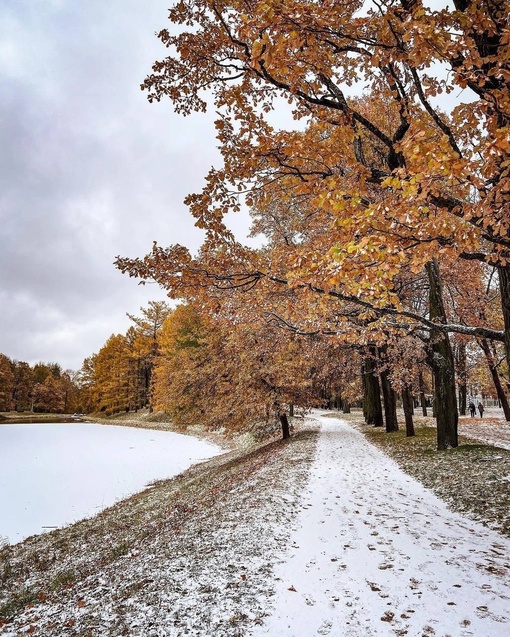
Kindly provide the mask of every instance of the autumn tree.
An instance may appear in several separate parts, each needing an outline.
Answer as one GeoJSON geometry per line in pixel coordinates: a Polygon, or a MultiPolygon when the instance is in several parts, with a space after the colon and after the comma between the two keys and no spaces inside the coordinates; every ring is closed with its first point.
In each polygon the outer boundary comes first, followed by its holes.
{"type": "Polygon", "coordinates": [[[0,411],[10,411],[13,406],[14,377],[13,368],[13,364],[11,360],[3,354],[0,354],[0,411]]]}
{"type": "MultiPolygon", "coordinates": [[[[457,323],[468,324],[475,321],[481,324],[503,326],[503,319],[497,303],[498,292],[495,280],[495,268],[475,261],[467,262],[452,263],[445,278],[446,301],[449,313],[457,323]]],[[[465,405],[469,379],[473,379],[472,363],[473,358],[478,359],[478,364],[486,369],[479,374],[486,377],[488,381],[492,380],[493,388],[491,392],[485,383],[485,393],[489,394],[495,391],[502,406],[507,420],[509,419],[510,411],[503,378],[506,366],[503,343],[485,338],[479,338],[474,341],[458,334],[455,339],[456,365],[458,370],[459,394],[465,405]]],[[[460,412],[465,413],[465,409],[460,412]]]]}
{"type": "Polygon", "coordinates": [[[80,412],[90,413],[100,408],[97,401],[97,395],[95,391],[95,355],[93,355],[84,359],[81,369],[77,372],[76,379],[76,383],[78,388],[79,394],[80,412]]]}
{"type": "MultiPolygon", "coordinates": [[[[242,322],[239,313],[234,321],[209,315],[195,306],[188,304],[179,306],[165,322],[159,336],[160,351],[155,372],[155,390],[156,408],[168,412],[175,423],[184,427],[199,423],[209,428],[222,427],[230,431],[251,430],[258,436],[274,432],[276,423],[280,422],[284,439],[289,435],[288,422],[291,406],[306,407],[324,401],[323,368],[321,364],[327,357],[323,343],[319,339],[298,337],[267,322],[242,322]]],[[[331,374],[338,381],[341,373],[331,374]]],[[[347,397],[351,395],[342,382],[347,397]]]]}
{"type": "Polygon", "coordinates": [[[89,381],[89,394],[95,410],[103,412],[107,415],[129,410],[129,394],[130,364],[129,351],[125,336],[112,334],[103,347],[86,362],[91,377],[89,381]]]}
{"type": "MultiPolygon", "coordinates": [[[[172,55],[157,63],[143,85],[151,100],[169,97],[180,114],[206,110],[210,101],[218,113],[217,129],[224,165],[210,171],[204,191],[186,199],[197,225],[208,232],[200,268],[179,245],[167,250],[156,247],[144,261],[118,260],[118,266],[132,274],[158,280],[177,296],[185,285],[215,284],[220,276],[233,285],[251,287],[266,279],[277,285],[304,286],[309,292],[356,304],[389,323],[418,323],[429,331],[436,387],[449,405],[441,416],[439,447],[456,446],[456,409],[452,375],[453,361],[448,334],[454,332],[503,342],[510,361],[510,269],[508,265],[508,202],[510,186],[508,0],[497,3],[457,0],[452,9],[434,10],[418,0],[396,0],[383,5],[358,2],[295,2],[276,0],[254,3],[179,0],[169,12],[174,27],[158,35],[172,55]],[[291,220],[310,220],[319,231],[316,244],[299,246],[289,255],[284,246],[262,261],[236,243],[223,222],[225,214],[246,204],[264,209],[269,224],[276,190],[284,201],[301,198],[300,212],[291,220]],[[486,262],[498,267],[504,330],[473,323],[464,326],[450,322],[444,302],[438,261],[462,259],[486,262]],[[416,314],[401,306],[393,282],[403,270],[428,273],[430,314],[416,314]],[[300,128],[275,129],[272,116],[286,99],[300,128]],[[464,90],[464,101],[450,102],[447,114],[438,106],[441,95],[457,95],[464,90]]],[[[301,243],[295,224],[288,236],[301,243]]]]}
{"type": "Polygon", "coordinates": [[[156,358],[158,353],[158,335],[166,318],[171,314],[171,307],[165,302],[150,301],[147,308],[140,307],[141,316],[127,315],[134,322],[135,327],[131,328],[126,335],[129,345],[132,362],[131,379],[131,407],[135,410],[141,407],[148,406],[151,412],[153,408],[152,389],[152,376],[156,358]]]}
{"type": "Polygon", "coordinates": [[[43,382],[35,383],[32,391],[33,409],[36,412],[61,413],[65,413],[66,403],[66,390],[60,378],[56,378],[50,374],[46,376],[43,382]]]}
{"type": "Polygon", "coordinates": [[[97,353],[85,359],[76,379],[79,390],[76,395],[67,394],[70,401],[82,404],[85,411],[103,411],[109,415],[121,411],[136,411],[141,408],[148,407],[152,410],[152,374],[158,350],[158,335],[164,321],[171,311],[166,302],[149,302],[148,308],[140,308],[141,316],[127,315],[134,323],[125,334],[112,335],[97,353]]]}
{"type": "Polygon", "coordinates": [[[31,411],[33,407],[32,396],[33,381],[32,374],[32,370],[29,364],[23,361],[13,361],[13,370],[14,380],[12,388],[12,400],[15,411],[31,411]]]}

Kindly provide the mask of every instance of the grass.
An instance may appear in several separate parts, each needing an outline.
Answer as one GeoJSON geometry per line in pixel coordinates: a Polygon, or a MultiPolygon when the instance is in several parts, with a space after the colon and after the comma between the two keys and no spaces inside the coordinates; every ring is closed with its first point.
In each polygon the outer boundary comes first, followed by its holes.
{"type": "Polygon", "coordinates": [[[0,412],[0,425],[26,424],[28,423],[32,424],[41,423],[65,423],[73,421],[71,414],[51,413],[17,412],[0,412]]]}
{"type": "Polygon", "coordinates": [[[51,582],[50,589],[58,590],[61,588],[71,586],[78,578],[77,574],[74,569],[69,568],[62,571],[58,572],[51,582]]]}
{"type": "Polygon", "coordinates": [[[24,588],[23,589],[10,597],[8,601],[0,605],[0,619],[8,619],[14,616],[18,612],[27,606],[33,603],[39,599],[39,595],[30,589],[24,588]]]}
{"type": "Polygon", "coordinates": [[[510,451],[481,443],[474,442],[470,439],[459,436],[459,447],[443,451],[437,451],[436,431],[432,418],[415,417],[415,436],[407,438],[404,430],[387,434],[383,428],[376,428],[365,425],[361,413],[355,412],[343,417],[358,428],[368,439],[396,461],[404,471],[432,490],[453,509],[505,535],[510,536],[510,451]]]}
{"type": "Polygon", "coordinates": [[[235,493],[245,491],[249,499],[256,499],[257,493],[251,491],[250,482],[269,462],[278,465],[279,454],[290,455],[293,448],[304,450],[296,453],[302,472],[305,464],[311,462],[316,432],[304,431],[295,435],[290,443],[279,441],[269,443],[253,448],[247,452],[243,450],[234,451],[194,466],[173,479],[154,482],[152,487],[105,510],[94,517],[55,531],[29,538],[20,544],[0,547],[0,627],[36,601],[65,597],[76,584],[101,569],[126,559],[132,551],[137,552],[141,547],[156,541],[165,533],[177,538],[181,532],[181,528],[193,523],[195,516],[211,509],[212,503],[218,508],[235,493]]]}

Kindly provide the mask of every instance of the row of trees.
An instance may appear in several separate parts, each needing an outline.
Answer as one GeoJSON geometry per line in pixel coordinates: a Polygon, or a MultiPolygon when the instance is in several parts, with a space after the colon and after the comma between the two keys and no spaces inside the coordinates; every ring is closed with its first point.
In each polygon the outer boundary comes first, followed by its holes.
{"type": "Polygon", "coordinates": [[[184,427],[199,423],[213,429],[223,427],[232,431],[247,430],[266,431],[274,429],[275,420],[282,419],[296,407],[306,408],[313,405],[342,404],[345,410],[361,396],[360,360],[355,351],[349,352],[333,341],[316,336],[304,338],[266,322],[243,322],[238,312],[234,321],[226,321],[221,317],[205,313],[195,304],[182,304],[172,311],[166,303],[151,303],[148,309],[141,308],[142,317],[126,334],[112,335],[98,353],[85,360],[80,375],[83,397],[89,411],[111,414],[122,411],[136,411],[141,408],[166,412],[176,424],[184,427]],[[143,329],[152,317],[150,335],[143,329]]]}
{"type": "Polygon", "coordinates": [[[98,353],[86,358],[80,371],[80,380],[84,405],[87,412],[102,412],[108,415],[122,411],[136,411],[141,408],[153,408],[153,372],[158,349],[158,335],[165,320],[169,315],[171,310],[165,302],[150,302],[148,308],[141,308],[141,316],[128,315],[135,325],[130,327],[125,335],[120,334],[112,335],[98,353]]]}
{"type": "Polygon", "coordinates": [[[72,413],[81,410],[81,398],[79,378],[77,374],[71,370],[63,371],[58,363],[38,363],[32,366],[22,361],[12,360],[3,354],[0,354],[0,411],[64,413],[72,413]]]}
{"type": "MultiPolygon", "coordinates": [[[[283,324],[281,317],[254,310],[253,303],[248,307],[242,297],[229,291],[229,301],[206,311],[199,304],[190,302],[171,309],[164,303],[151,303],[148,309],[141,308],[141,318],[132,317],[136,326],[123,335],[112,335],[98,353],[86,360],[81,372],[82,385],[89,411],[101,411],[110,414],[121,411],[135,411],[142,407],[166,412],[181,427],[199,423],[207,427],[267,433],[280,421],[284,435],[288,435],[288,416],[296,409],[314,406],[335,406],[347,412],[352,404],[362,405],[367,422],[393,432],[398,429],[397,400],[403,404],[407,434],[413,435],[413,413],[416,405],[424,415],[430,414],[429,398],[434,392],[434,379],[430,369],[428,344],[412,334],[378,346],[371,343],[346,343],[334,335],[314,333],[301,334],[290,324],[283,324]]],[[[501,364],[493,364],[499,354],[494,345],[459,335],[452,342],[461,412],[465,413],[468,392],[496,397],[498,390],[493,378],[498,378],[500,388],[507,385],[507,378],[500,378],[501,364]]],[[[295,293],[287,291],[280,303],[296,302],[295,293]]],[[[454,295],[448,284],[448,297],[454,295]]]]}
{"type": "MultiPolygon", "coordinates": [[[[187,197],[189,208],[206,237],[199,255],[193,256],[184,246],[157,247],[143,259],[117,258],[117,267],[133,276],[156,281],[172,296],[197,305],[202,313],[234,324],[238,319],[228,315],[234,305],[246,324],[263,318],[298,335],[326,335],[362,353],[365,371],[375,364],[391,374],[389,352],[402,351],[403,378],[393,380],[406,393],[415,382],[410,360],[427,363],[433,374],[439,449],[458,446],[458,414],[454,345],[459,345],[460,385],[463,381],[463,338],[478,342],[488,360],[502,400],[504,389],[496,375],[501,355],[510,363],[510,45],[508,34],[509,0],[456,0],[438,11],[419,0],[391,0],[387,2],[269,0],[250,2],[235,0],[178,0],[168,15],[173,25],[158,35],[171,55],[153,65],[153,72],[143,83],[151,101],[168,98],[182,115],[214,108],[223,165],[210,170],[203,192],[187,197]],[[225,214],[248,207],[253,219],[253,232],[265,237],[265,247],[256,251],[238,243],[224,222],[225,214]],[[295,123],[276,128],[273,113],[289,103],[295,123]]],[[[383,381],[390,429],[393,398],[383,381]]],[[[371,391],[373,372],[364,373],[366,390],[371,391]]]]}
{"type": "Polygon", "coordinates": [[[183,246],[157,246],[145,258],[117,258],[117,267],[131,276],[158,282],[175,299],[183,300],[196,336],[178,346],[162,342],[163,359],[135,347],[140,332],[113,338],[107,349],[119,353],[114,366],[100,353],[90,361],[90,400],[108,412],[160,401],[177,417],[231,421],[264,404],[283,416],[281,404],[303,404],[317,396],[316,370],[334,370],[348,360],[349,381],[362,387],[366,421],[380,426],[384,415],[387,431],[396,429],[395,392],[402,394],[408,432],[412,433],[411,396],[427,393],[426,380],[431,372],[439,449],[458,446],[458,411],[464,409],[469,368],[480,351],[508,418],[505,390],[510,360],[510,75],[509,0],[456,0],[437,10],[418,0],[391,0],[387,2],[287,0],[178,0],[170,11],[171,27],[158,34],[170,55],[156,64],[142,86],[151,101],[168,98],[183,115],[213,107],[223,164],[210,170],[203,191],[186,199],[197,226],[205,230],[205,241],[196,256],[183,246]],[[227,227],[225,214],[248,208],[263,246],[255,250],[239,243],[227,227]],[[293,120],[273,116],[290,105],[293,120]],[[97,383],[103,365],[111,384],[97,383]]]}

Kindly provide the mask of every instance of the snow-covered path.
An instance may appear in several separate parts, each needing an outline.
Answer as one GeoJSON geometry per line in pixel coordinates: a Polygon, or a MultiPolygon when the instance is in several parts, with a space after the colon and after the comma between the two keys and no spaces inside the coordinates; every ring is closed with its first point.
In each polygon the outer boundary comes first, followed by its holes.
{"type": "Polygon", "coordinates": [[[410,637],[448,636],[453,637],[510,637],[510,540],[450,511],[435,495],[399,469],[397,465],[341,419],[320,416],[321,430],[317,453],[294,532],[290,540],[291,548],[285,562],[277,566],[273,614],[252,634],[285,637],[310,637],[318,634],[339,637],[360,637],[406,635],[410,637]]]}

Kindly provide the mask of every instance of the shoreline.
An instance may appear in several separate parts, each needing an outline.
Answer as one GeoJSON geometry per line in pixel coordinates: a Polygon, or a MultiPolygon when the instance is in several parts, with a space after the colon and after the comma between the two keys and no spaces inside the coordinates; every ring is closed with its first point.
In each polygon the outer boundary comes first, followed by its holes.
{"type": "Polygon", "coordinates": [[[313,422],[288,441],[271,442],[243,450],[237,449],[195,465],[173,479],[157,481],[150,487],[106,509],[95,516],[45,534],[33,536],[18,544],[0,547],[0,634],[15,635],[28,631],[36,635],[89,634],[122,634],[117,622],[122,623],[130,602],[148,594],[147,603],[153,603],[152,596],[162,593],[175,598],[175,604],[191,605],[182,612],[192,613],[194,595],[206,603],[226,601],[236,607],[239,620],[227,625],[227,634],[249,621],[241,614],[246,602],[244,582],[256,579],[268,595],[272,585],[268,577],[275,556],[285,544],[287,532],[298,510],[300,490],[306,481],[314,453],[317,435],[313,422]],[[105,585],[112,594],[112,611],[116,626],[102,624],[105,585]],[[170,564],[171,581],[160,585],[162,555],[170,564]],[[195,581],[205,576],[210,581],[192,594],[195,581]],[[68,620],[72,622],[77,633],[66,632],[68,620]],[[224,585],[221,589],[216,586],[220,575],[224,585]],[[239,576],[231,573],[234,563],[239,576]],[[204,563],[211,564],[204,574],[204,563]],[[54,616],[59,616],[58,625],[54,624],[54,616]]]}
{"type": "Polygon", "coordinates": [[[122,413],[108,417],[103,417],[98,414],[85,414],[78,416],[71,414],[62,414],[19,412],[0,412],[0,425],[39,424],[50,424],[93,423],[108,426],[121,426],[171,432],[209,441],[223,448],[226,452],[236,449],[247,449],[255,442],[248,436],[228,436],[220,431],[208,431],[198,425],[184,429],[173,425],[168,416],[162,413],[149,414],[147,409],[139,412],[122,413]]]}

